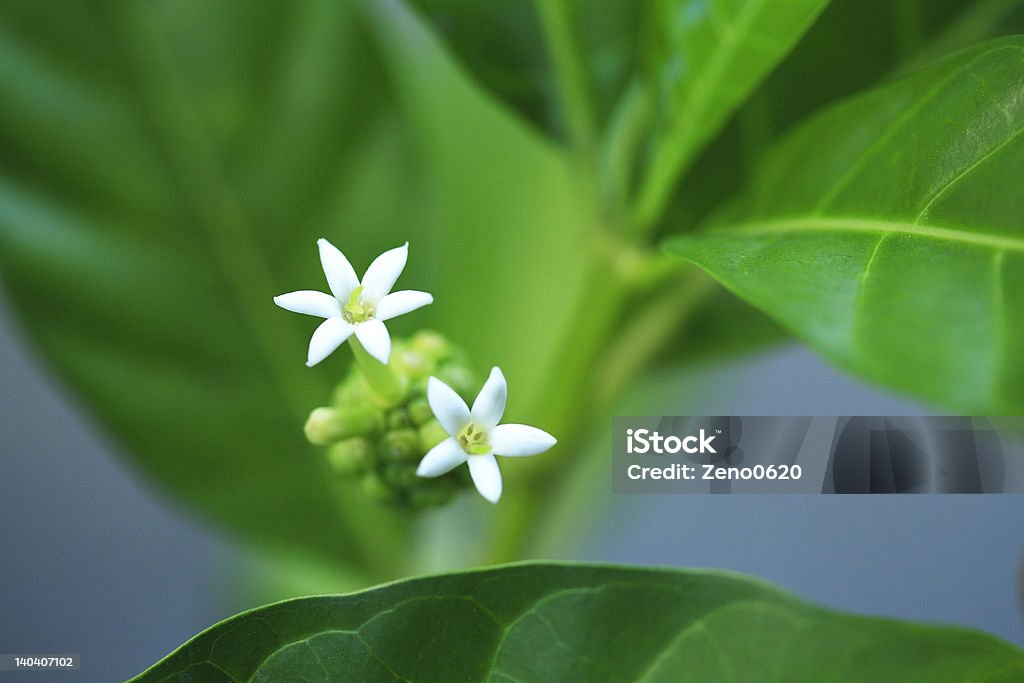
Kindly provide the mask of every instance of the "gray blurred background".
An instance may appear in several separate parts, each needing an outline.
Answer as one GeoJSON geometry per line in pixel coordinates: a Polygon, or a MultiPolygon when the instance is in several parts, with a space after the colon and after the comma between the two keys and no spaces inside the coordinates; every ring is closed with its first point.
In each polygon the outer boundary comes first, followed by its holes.
{"type": "MultiPolygon", "coordinates": [[[[200,630],[248,606],[241,594],[224,594],[225,577],[238,576],[257,560],[179,509],[129,469],[41,367],[0,300],[0,617],[0,653],[78,653],[84,665],[79,673],[0,672],[0,680],[112,681],[136,674],[200,630]]],[[[812,600],[849,611],[977,627],[1024,645],[1024,628],[1016,592],[1017,570],[1024,543],[1021,496],[718,496],[620,496],[603,523],[583,537],[575,559],[732,569],[766,578],[812,600]]],[[[741,361],[727,371],[709,365],[693,375],[690,385],[702,388],[698,398],[681,397],[670,409],[679,414],[919,414],[927,409],[876,391],[838,373],[805,349],[787,347],[741,361]]]]}

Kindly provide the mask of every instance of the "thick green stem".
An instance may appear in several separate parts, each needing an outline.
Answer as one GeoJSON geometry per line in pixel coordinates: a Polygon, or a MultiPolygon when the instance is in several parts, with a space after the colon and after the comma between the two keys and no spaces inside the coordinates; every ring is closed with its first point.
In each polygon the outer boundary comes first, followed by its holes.
{"type": "MultiPolygon", "coordinates": [[[[593,435],[590,426],[605,416],[614,400],[637,375],[713,289],[710,278],[695,268],[678,263],[669,269],[662,259],[650,259],[642,271],[625,280],[610,277],[608,263],[601,263],[594,267],[593,280],[603,287],[602,297],[581,307],[579,344],[573,344],[565,353],[546,405],[546,422],[561,438],[557,452],[539,460],[510,484],[517,490],[529,493],[503,503],[507,507],[499,518],[490,559],[498,562],[520,558],[530,552],[533,528],[548,525],[541,521],[553,518],[563,520],[554,534],[563,533],[573,512],[566,507],[580,506],[576,480],[593,465],[577,458],[593,435]],[[626,304],[639,294],[648,304],[627,318],[626,304]]],[[[603,450],[591,451],[597,457],[604,454],[603,450]]],[[[587,476],[585,485],[590,487],[592,478],[587,476]]]]}
{"type": "Polygon", "coordinates": [[[544,427],[556,435],[560,442],[556,449],[531,463],[529,468],[509,468],[507,489],[520,492],[514,501],[510,496],[501,502],[505,509],[496,518],[496,528],[493,535],[494,543],[487,555],[491,561],[499,562],[517,559],[519,549],[524,545],[543,498],[554,482],[546,481],[546,473],[556,472],[554,479],[562,478],[565,460],[574,453],[572,436],[581,414],[586,413],[587,377],[611,332],[625,299],[623,284],[613,276],[606,260],[595,259],[586,277],[571,329],[573,338],[554,363],[549,389],[536,413],[544,416],[544,427]],[[601,296],[589,296],[593,292],[601,292],[601,296]]]}
{"type": "Polygon", "coordinates": [[[406,389],[404,382],[390,367],[385,365],[369,354],[354,335],[348,339],[359,370],[371,388],[385,405],[398,405],[405,395],[406,389]]]}

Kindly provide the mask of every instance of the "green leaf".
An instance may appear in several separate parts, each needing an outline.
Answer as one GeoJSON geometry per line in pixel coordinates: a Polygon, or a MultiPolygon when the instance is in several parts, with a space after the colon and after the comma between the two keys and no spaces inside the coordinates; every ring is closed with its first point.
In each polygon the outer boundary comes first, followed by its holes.
{"type": "Polygon", "coordinates": [[[408,0],[429,21],[480,83],[538,127],[557,136],[567,133],[566,112],[561,111],[558,76],[552,56],[555,38],[545,35],[543,11],[554,7],[566,20],[564,40],[583,69],[585,102],[575,103],[593,109],[602,123],[609,116],[634,68],[637,34],[644,3],[622,0],[511,0],[501,3],[483,3],[470,0],[408,0]]]}
{"type": "Polygon", "coordinates": [[[744,202],[719,225],[703,233],[671,239],[667,249],[696,263],[733,290],[840,364],[871,379],[965,412],[1018,413],[1024,406],[1024,328],[1021,323],[1024,282],[1024,197],[1012,180],[1024,173],[1024,146],[1019,135],[1024,121],[1024,39],[1015,37],[986,43],[958,54],[930,68],[829,109],[800,128],[771,154],[744,202]]]}
{"type": "Polygon", "coordinates": [[[482,98],[460,76],[421,27],[403,14],[384,27],[353,3],[172,2],[5,2],[0,19],[0,269],[8,293],[40,351],[147,475],[189,505],[244,537],[380,576],[394,575],[396,555],[405,551],[405,522],[348,488],[336,488],[321,453],[306,443],[301,429],[308,411],[325,402],[349,357],[345,348],[312,370],[302,363],[315,320],[276,309],[271,298],[285,291],[325,287],[314,240],[325,236],[343,249],[360,272],[381,251],[410,240],[411,260],[398,285],[434,292],[437,303],[393,323],[393,334],[436,325],[483,363],[500,363],[513,382],[509,410],[524,418],[532,396],[540,395],[572,309],[583,258],[564,263],[580,236],[582,221],[563,160],[482,98]],[[526,343],[508,330],[512,318],[519,329],[548,331],[526,343]],[[407,80],[414,74],[424,85],[414,92],[407,80]],[[388,36],[401,23],[402,41],[388,36]]]}
{"type": "Polygon", "coordinates": [[[675,233],[701,223],[711,211],[729,200],[751,180],[762,155],[795,124],[829,104],[875,86],[895,76],[986,39],[1024,32],[1024,4],[1018,0],[955,0],[902,1],[884,0],[833,0],[800,41],[735,114],[729,124],[697,158],[672,196],[672,202],[661,219],[659,227],[675,233]]]}
{"type": "Polygon", "coordinates": [[[766,120],[761,124],[771,138],[827,104],[863,91],[898,73],[933,62],[937,59],[986,39],[1020,32],[1019,11],[1023,7],[1019,0],[833,0],[812,28],[749,101],[763,113],[766,120]]]}
{"type": "Polygon", "coordinates": [[[410,152],[388,109],[388,95],[372,87],[384,74],[348,9],[268,8],[250,14],[242,3],[134,5],[130,3],[6,3],[0,32],[2,108],[0,126],[0,265],[8,291],[40,350],[137,459],[143,470],[206,514],[263,542],[306,549],[337,562],[363,552],[329,485],[328,472],[301,437],[303,417],[329,390],[330,375],[303,371],[304,329],[270,304],[273,294],[319,283],[313,240],[322,233],[337,236],[341,216],[356,222],[390,226],[403,218],[402,212],[370,209],[338,179],[360,178],[368,192],[379,195],[395,177],[389,166],[405,164],[410,152]],[[338,92],[316,92],[292,84],[293,75],[337,83],[338,92]],[[364,107],[349,107],[340,92],[363,92],[364,107]],[[274,44],[285,52],[272,70],[268,64],[274,44]],[[281,32],[282,25],[302,32],[304,39],[281,32]]]}
{"type": "Polygon", "coordinates": [[[795,0],[781,4],[758,0],[659,0],[652,2],[646,39],[645,79],[655,99],[655,112],[648,149],[647,167],[636,201],[635,220],[641,227],[655,223],[669,200],[675,183],[699,151],[722,127],[734,111],[792,48],[827,4],[829,0],[795,0]]]}
{"type": "Polygon", "coordinates": [[[143,683],[189,680],[193,683],[233,681],[531,681],[660,681],[705,683],[747,681],[876,683],[883,680],[904,683],[1010,683],[1024,677],[1024,652],[988,635],[955,628],[939,628],[840,614],[812,606],[763,583],[727,573],[578,565],[521,564],[464,573],[409,580],[352,595],[315,597],[282,602],[238,615],[205,631],[133,681],[143,683]]]}
{"type": "MultiPolygon", "coordinates": [[[[889,0],[833,0],[802,39],[737,112],[728,125],[692,164],[659,224],[659,229],[677,233],[699,225],[717,208],[728,202],[754,177],[760,159],[787,129],[825,104],[850,96],[900,72],[986,38],[1022,32],[1024,25],[1024,4],[1016,0],[934,0],[927,2],[893,2],[889,0]]],[[[748,352],[783,339],[782,331],[759,311],[738,303],[732,295],[717,293],[693,315],[665,351],[683,363],[706,357],[748,352]]]]}

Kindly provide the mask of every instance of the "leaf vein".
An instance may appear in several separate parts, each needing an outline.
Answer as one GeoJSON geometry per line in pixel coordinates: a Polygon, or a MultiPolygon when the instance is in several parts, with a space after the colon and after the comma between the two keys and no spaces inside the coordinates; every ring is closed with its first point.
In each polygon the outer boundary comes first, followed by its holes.
{"type": "Polygon", "coordinates": [[[969,165],[957,173],[931,196],[917,216],[914,222],[919,222],[927,217],[933,206],[962,180],[997,154],[1004,148],[1019,138],[1024,128],[1018,128],[1014,133],[988,150],[969,165]]]}
{"type": "Polygon", "coordinates": [[[970,232],[961,229],[867,218],[845,217],[823,218],[810,217],[781,219],[736,224],[719,227],[703,235],[739,234],[756,235],[821,232],[901,233],[923,238],[1012,251],[1024,252],[1024,241],[1022,237],[970,232]]]}
{"type": "Polygon", "coordinates": [[[978,61],[992,53],[986,51],[969,60],[945,76],[922,96],[913,106],[905,110],[891,122],[876,140],[854,159],[847,171],[841,176],[813,209],[813,213],[820,215],[841,192],[854,180],[865,165],[873,157],[928,104],[934,100],[951,82],[964,73],[978,61]]]}

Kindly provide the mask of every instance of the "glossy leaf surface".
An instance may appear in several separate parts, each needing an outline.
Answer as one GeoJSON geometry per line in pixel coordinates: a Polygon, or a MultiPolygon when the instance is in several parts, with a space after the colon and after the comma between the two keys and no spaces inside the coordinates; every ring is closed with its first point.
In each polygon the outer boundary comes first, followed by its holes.
{"type": "Polygon", "coordinates": [[[1017,180],[1024,172],[1024,146],[1019,135],[1024,121],[1024,39],[1007,38],[977,46],[894,83],[835,106],[805,124],[770,155],[745,201],[723,223],[701,233],[669,241],[669,249],[700,265],[726,285],[843,366],[865,376],[958,410],[985,413],[1019,412],[1024,405],[1024,308],[1024,195],[1017,180]]]}
{"type": "Polygon", "coordinates": [[[135,679],[136,683],[255,681],[531,681],[651,681],[707,683],[739,681],[814,683],[829,679],[857,683],[896,681],[903,683],[1010,683],[1024,677],[1024,652],[987,635],[959,629],[929,627],[835,613],[802,602],[769,585],[732,574],[576,565],[525,564],[400,582],[361,593],[292,600],[247,612],[214,626],[135,679]]]}

